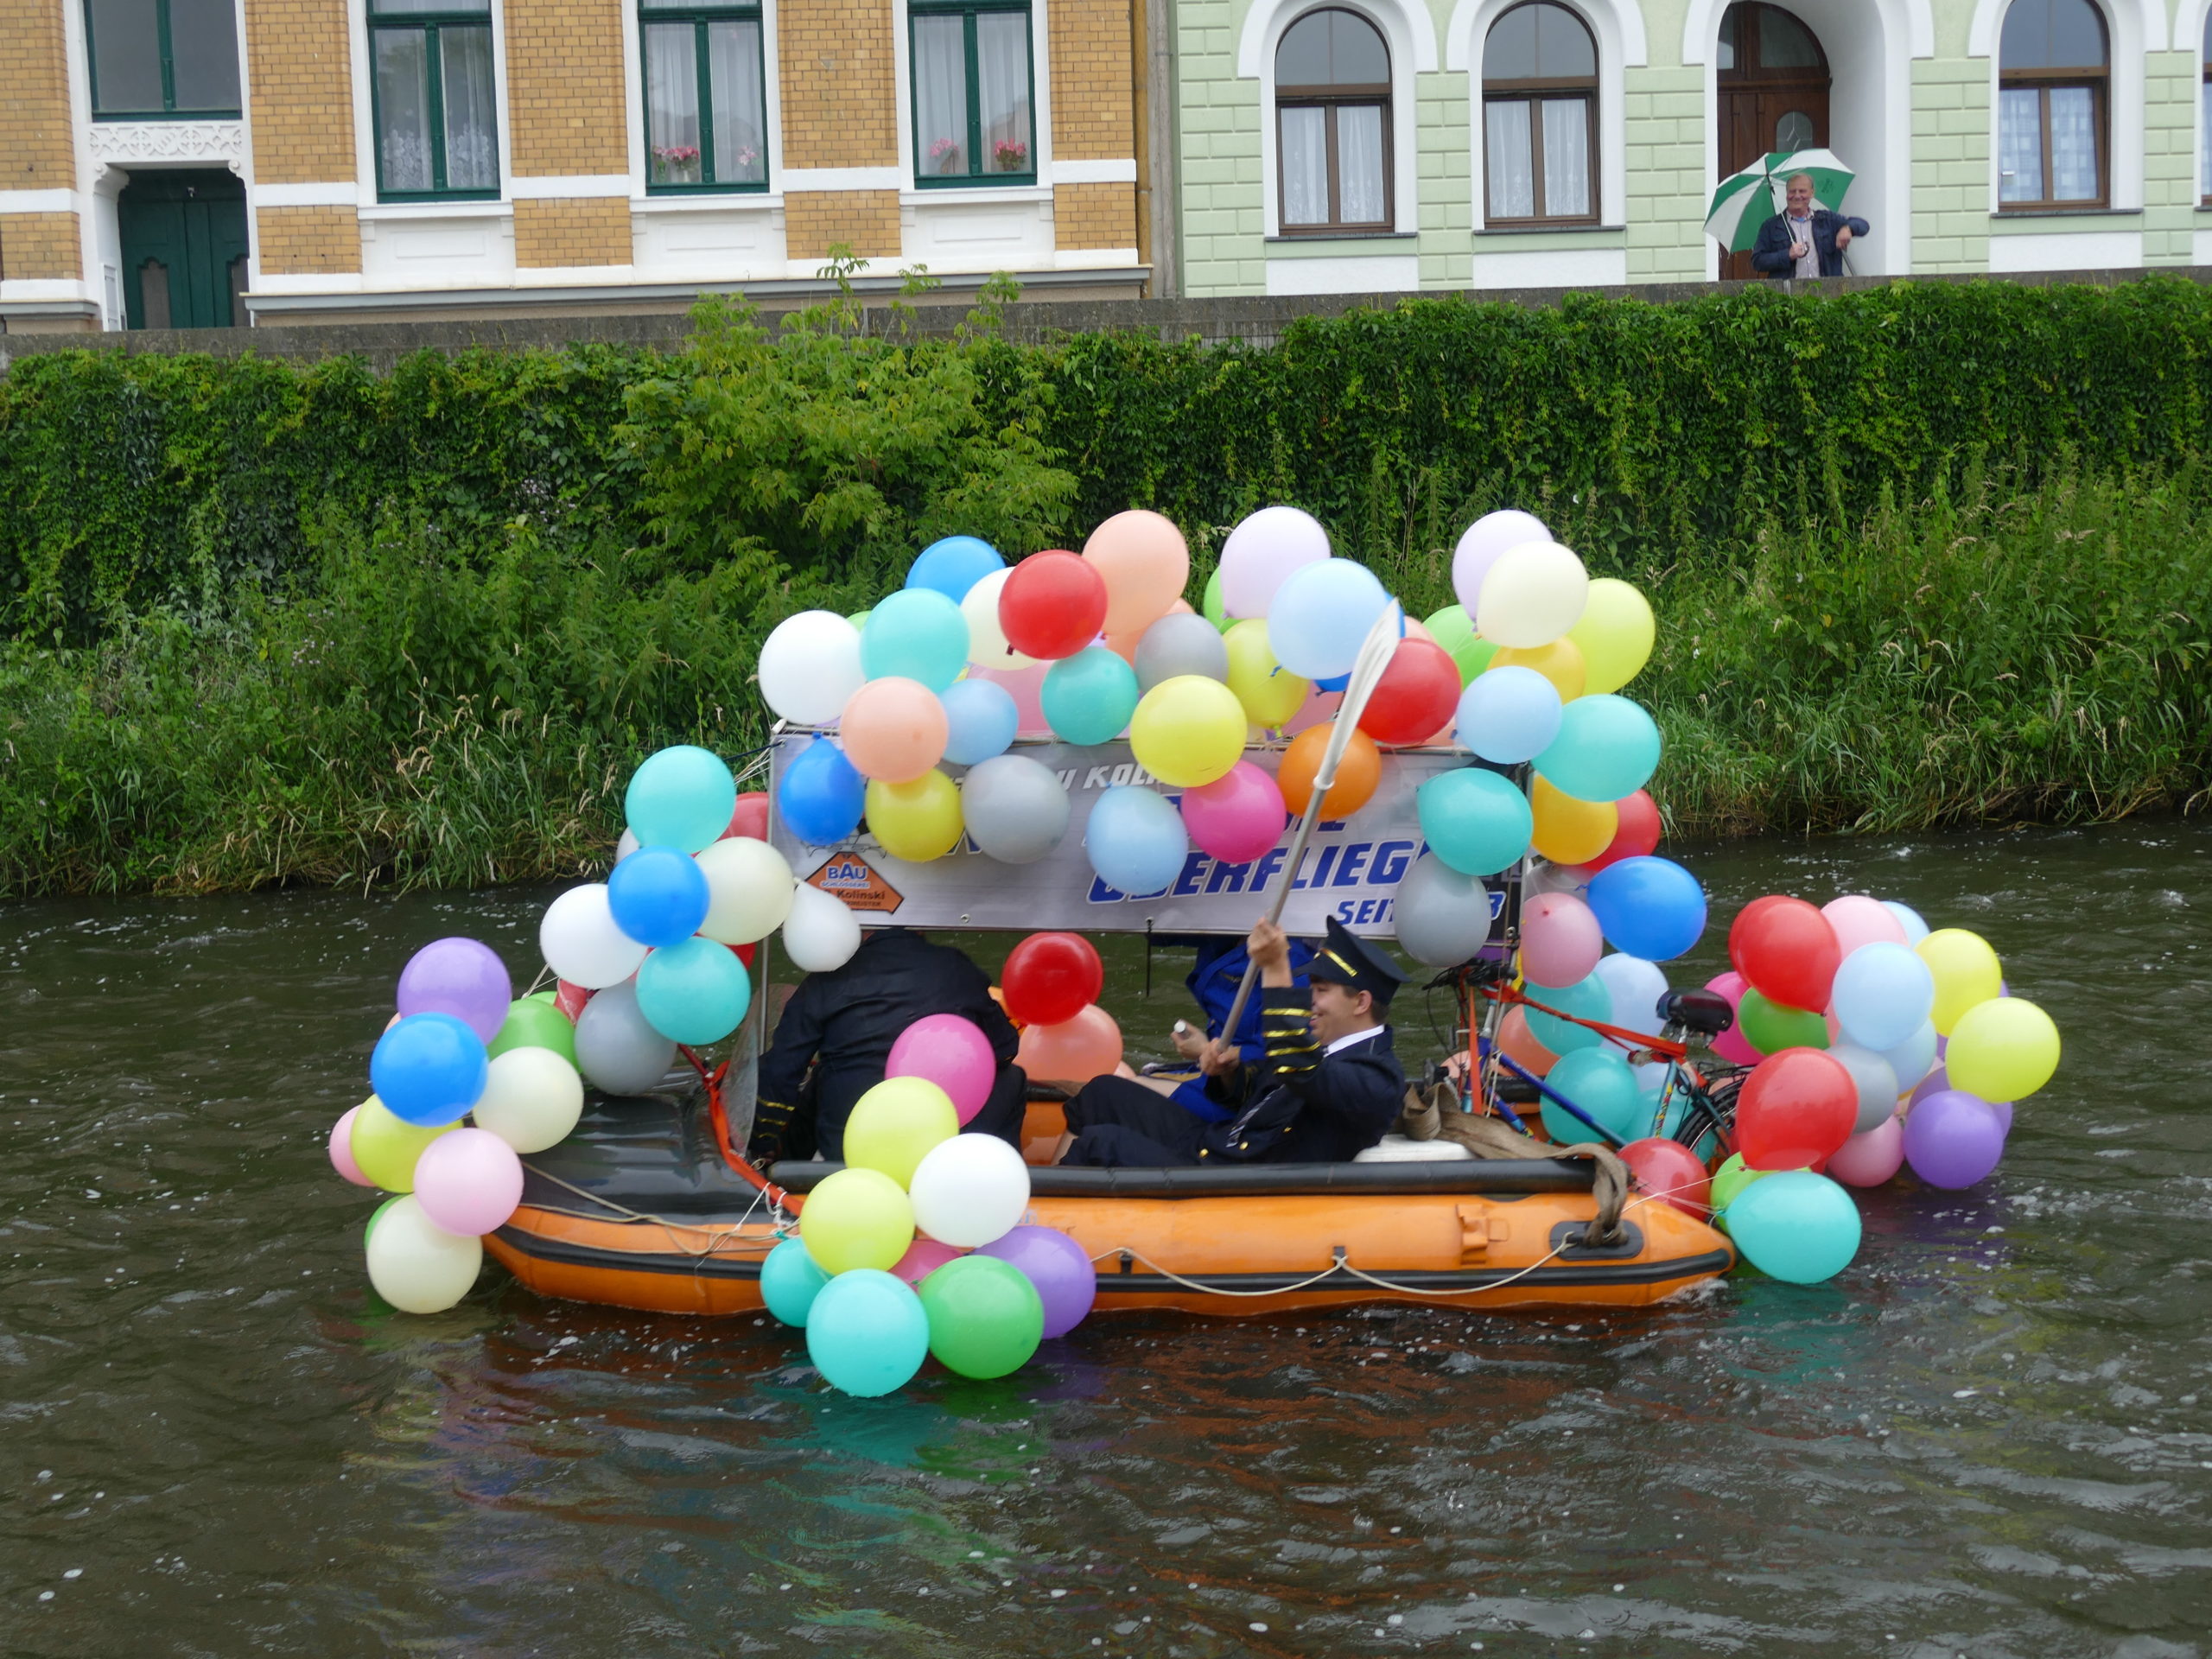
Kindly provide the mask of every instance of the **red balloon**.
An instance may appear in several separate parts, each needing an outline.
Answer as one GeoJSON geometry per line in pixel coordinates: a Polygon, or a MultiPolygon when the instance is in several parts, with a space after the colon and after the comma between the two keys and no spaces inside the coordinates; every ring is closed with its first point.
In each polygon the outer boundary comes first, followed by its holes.
{"type": "Polygon", "coordinates": [[[1628,1167],[1639,1190],[1693,1217],[1704,1219],[1709,1211],[1710,1177],[1702,1161],[1687,1147],[1669,1137],[1646,1137],[1622,1146],[1618,1154],[1628,1167]]]}
{"type": "Polygon", "coordinates": [[[1452,721],[1461,690],[1458,669],[1450,655],[1431,640],[1409,638],[1401,639],[1357,724],[1378,742],[1389,744],[1418,744],[1452,721]]]}
{"type": "Polygon", "coordinates": [[[1103,987],[1103,963],[1090,942],[1077,934],[1046,931],[1025,938],[1008,955],[1001,977],[1007,1013],[1027,1025],[1058,1025],[1071,1020],[1096,1000],[1103,987]]]}
{"type": "Polygon", "coordinates": [[[1729,953],[1732,963],[1751,986],[1772,1001],[1801,1009],[1822,1010],[1828,1005],[1833,981],[1840,963],[1840,948],[1831,921],[1815,906],[1799,899],[1771,894],[1754,900],[1739,912],[1730,930],[1729,953]]]}
{"type": "Polygon", "coordinates": [[[1091,644],[1104,624],[1109,602],[1106,585],[1096,567],[1072,552],[1047,550],[1027,556],[1014,567],[1000,590],[999,620],[1001,632],[1014,651],[1039,660],[1056,660],[1071,657],[1091,644]]]}
{"type": "Polygon", "coordinates": [[[1857,1088],[1852,1075],[1840,1063],[1820,1050],[1800,1047],[1782,1050],[1760,1063],[1745,1078],[1738,1098],[1735,1127],[1738,1150],[1749,1167],[1771,1171],[1804,1168],[1825,1161],[1842,1147],[1856,1128],[1857,1088]]]}
{"type": "Polygon", "coordinates": [[[1615,803],[1618,821],[1617,834],[1603,852],[1585,867],[1593,873],[1623,859],[1651,855],[1661,840],[1662,824],[1659,810],[1647,791],[1639,790],[1615,803]]]}
{"type": "Polygon", "coordinates": [[[764,791],[751,791],[738,795],[731,822],[722,838],[746,837],[765,840],[768,839],[768,817],[769,796],[764,791]]]}
{"type": "Polygon", "coordinates": [[[594,993],[591,990],[563,980],[556,980],[556,1007],[572,1021],[577,1019],[583,1007],[594,993]]]}

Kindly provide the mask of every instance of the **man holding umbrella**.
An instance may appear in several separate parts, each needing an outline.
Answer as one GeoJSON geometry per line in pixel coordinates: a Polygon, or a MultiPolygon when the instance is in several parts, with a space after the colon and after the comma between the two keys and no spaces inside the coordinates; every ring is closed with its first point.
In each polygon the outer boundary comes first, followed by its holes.
{"type": "Polygon", "coordinates": [[[1864,219],[1844,216],[1815,205],[1815,181],[1808,172],[1790,174],[1785,183],[1785,211],[1769,218],[1760,228],[1751,257],[1753,267],[1772,280],[1840,276],[1844,254],[1855,237],[1869,234],[1870,226],[1864,219]]]}

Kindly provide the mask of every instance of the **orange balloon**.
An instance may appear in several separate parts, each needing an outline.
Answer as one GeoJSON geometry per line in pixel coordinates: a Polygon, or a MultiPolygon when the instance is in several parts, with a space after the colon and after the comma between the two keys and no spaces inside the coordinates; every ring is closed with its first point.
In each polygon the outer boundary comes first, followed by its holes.
{"type": "Polygon", "coordinates": [[[1107,588],[1108,606],[1103,630],[1109,634],[1140,631],[1166,613],[1181,594],[1189,577],[1189,557],[1185,538],[1172,521],[1157,512],[1134,509],[1110,517],[1092,531],[1081,556],[1094,566],[1107,588]]]}
{"type": "Polygon", "coordinates": [[[1115,1020],[1096,1004],[1087,1004],[1071,1020],[1054,1024],[1029,1026],[1022,1031],[1015,1060],[1033,1080],[1082,1084],[1099,1076],[1112,1075],[1123,1058],[1122,1036],[1115,1020]]]}
{"type": "Polygon", "coordinates": [[[1535,775],[1531,791],[1533,821],[1532,845],[1536,852],[1557,865],[1581,865],[1598,856],[1610,845],[1618,828],[1618,810],[1613,802],[1590,803],[1563,794],[1541,775],[1535,775]]]}
{"type": "Polygon", "coordinates": [[[1546,1075],[1559,1058],[1538,1041],[1529,1028],[1523,1009],[1516,1006],[1510,1007],[1499,1024],[1495,1040],[1503,1053],[1526,1070],[1538,1076],[1546,1075]]]}
{"type": "Polygon", "coordinates": [[[1530,648],[1500,648],[1489,662],[1490,668],[1518,665],[1532,668],[1553,683],[1564,702],[1583,696],[1586,683],[1586,671],[1581,649],[1570,639],[1564,636],[1547,645],[1530,648]]]}
{"type": "Polygon", "coordinates": [[[839,737],[848,760],[862,776],[887,783],[908,783],[926,775],[942,759],[948,739],[948,719],[939,698],[925,685],[908,678],[893,676],[870,680],[855,690],[843,709],[839,723],[839,737]]]}
{"type": "MultiPolygon", "coordinates": [[[[1323,802],[1323,817],[1334,820],[1348,817],[1370,799],[1380,780],[1380,753],[1374,741],[1363,732],[1354,729],[1341,757],[1336,778],[1323,802]]],[[[1294,739],[1282,757],[1276,779],[1287,805],[1293,815],[1302,815],[1310,801],[1318,771],[1333,728],[1333,721],[1310,728],[1294,739]]]]}

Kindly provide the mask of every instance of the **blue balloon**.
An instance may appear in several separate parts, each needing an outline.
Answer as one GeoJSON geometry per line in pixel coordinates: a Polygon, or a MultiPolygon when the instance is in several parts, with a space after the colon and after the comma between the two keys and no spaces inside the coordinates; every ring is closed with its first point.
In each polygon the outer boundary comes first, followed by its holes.
{"type": "Polygon", "coordinates": [[[1108,788],[1094,804],[1085,827],[1084,842],[1093,870],[1107,885],[1128,896],[1148,896],[1166,890],[1180,874],[1189,853],[1188,834],[1179,813],[1164,797],[1146,786],[1124,785],[1108,788]]]}
{"type": "Polygon", "coordinates": [[[836,1275],[818,1292],[808,1311],[805,1327],[809,1357],[825,1381],[845,1393],[863,1397],[879,1396],[900,1388],[918,1372],[928,1350],[928,1318],[918,1296],[903,1281],[880,1268],[852,1268],[836,1275]]]}
{"type": "Polygon", "coordinates": [[[1840,1026],[1853,1042],[1879,1052],[1903,1045],[1929,1020],[1935,992],[1931,971],[1914,950],[1891,941],[1876,941],[1854,949],[1838,968],[1831,989],[1832,1006],[1840,1026]]]}
{"type": "MultiPolygon", "coordinates": [[[[1561,988],[1530,987],[1529,994],[1549,1007],[1587,1020],[1611,1022],[1612,995],[1605,982],[1593,974],[1573,985],[1561,988]]],[[[1550,1052],[1563,1058],[1574,1051],[1598,1046],[1605,1041],[1599,1032],[1529,1006],[1522,1010],[1531,1034],[1550,1052]]]]}
{"type": "Polygon", "coordinates": [[[956,683],[939,696],[948,722],[948,736],[944,759],[955,764],[970,766],[1004,753],[1011,746],[1018,730],[1019,711],[1011,694],[995,682],[969,677],[956,683]]]}
{"type": "Polygon", "coordinates": [[[973,536],[957,535],[939,539],[923,550],[910,567],[904,586],[908,588],[925,588],[937,590],[957,604],[977,582],[1006,566],[1004,557],[988,543],[973,536]]]}
{"type": "Polygon", "coordinates": [[[1562,706],[1556,687],[1534,669],[1513,664],[1486,670],[1467,684],[1459,702],[1453,734],[1456,741],[1485,760],[1499,764],[1516,764],[1530,760],[1550,746],[1560,730],[1562,706]]]}
{"type": "Polygon", "coordinates": [[[1317,681],[1349,673],[1376,619],[1390,603],[1390,597],[1374,574],[1356,562],[1334,557],[1299,567],[1279,587],[1267,613],[1268,645],[1278,663],[1294,675],[1317,681]]]}
{"type": "MultiPolygon", "coordinates": [[[[1650,1122],[1651,1107],[1639,1089],[1632,1069],[1619,1053],[1604,1046],[1592,1046],[1563,1053],[1543,1081],[1602,1126],[1624,1141],[1637,1139],[1650,1122]]],[[[1542,1122],[1553,1139],[1561,1144],[1599,1139],[1592,1130],[1547,1098],[1541,1107],[1542,1122]]],[[[1527,1011],[1534,1030],[1534,1011],[1527,1011]]]]}
{"type": "Polygon", "coordinates": [[[1314,690],[1324,693],[1340,693],[1348,689],[1350,677],[1348,673],[1330,677],[1312,682],[1314,690]]]}
{"type": "Polygon", "coordinates": [[[811,1258],[800,1238],[791,1236],[773,1248],[761,1263],[760,1285],[764,1300],[771,1314],[786,1325],[803,1327],[807,1325],[810,1309],[819,1293],[831,1280],[811,1258]]]}
{"type": "Polygon", "coordinates": [[[1694,947],[1708,920],[1707,899],[1695,877],[1674,861],[1649,855],[1623,859],[1595,874],[1585,896],[1607,940],[1623,953],[1655,962],[1676,958],[1694,947]]]}
{"type": "Polygon", "coordinates": [[[488,1075],[488,1058],[483,1040],[460,1018],[445,1013],[425,1013],[405,1017],[384,1033],[373,1050],[370,1068],[372,1090],[389,1111],[410,1123],[427,1127],[456,1122],[481,1096],[488,1075]]]}
{"type": "Polygon", "coordinates": [[[870,612],[861,635],[861,664],[868,679],[894,676],[914,679],[940,694],[958,679],[967,665],[971,642],[968,625],[957,603],[933,587],[908,587],[891,594],[870,612]]]}
{"type": "Polygon", "coordinates": [[[1534,760],[1536,771],[1562,792],[1582,801],[1616,802],[1645,785],[1654,772],[1661,753],[1661,734],[1649,713],[1634,702],[1612,693],[1582,696],[1564,706],[1557,737],[1534,760]]]}
{"type": "Polygon", "coordinates": [[[1770,1277],[1795,1283],[1815,1284],[1834,1276],[1855,1258],[1863,1232],[1859,1210],[1851,1195],[1834,1180],[1808,1170],[1773,1172],[1742,1188],[1724,1211],[1735,1245],[1752,1266],[1770,1277]]]}
{"type": "Polygon", "coordinates": [[[1438,773],[1421,785],[1415,796],[1420,828],[1438,860],[1463,875],[1484,877],[1502,872],[1527,854],[1533,831],[1532,810],[1528,798],[1506,778],[1479,767],[1465,767],[1438,773]]]}
{"type": "Polygon", "coordinates": [[[718,1042],[737,1029],[749,1006],[752,988],[747,969],[728,945],[696,935],[647,955],[637,973],[637,1000],[639,1012],[652,1028],[672,1041],[696,1046],[718,1042]]]}
{"type": "Polygon", "coordinates": [[[851,837],[860,824],[865,804],[866,782],[832,740],[818,736],[792,760],[777,786],[777,810],[780,820],[803,843],[821,847],[834,846],[851,837]]]}
{"type": "Polygon", "coordinates": [[[1931,1022],[1925,1022],[1901,1043],[1882,1052],[1882,1057],[1890,1064],[1902,1094],[1908,1094],[1928,1076],[1936,1063],[1940,1039],[1931,1022]]]}
{"type": "Polygon", "coordinates": [[[673,946],[695,934],[709,912],[710,895],[705,876],[691,856],[671,846],[645,846],[616,863],[607,881],[608,909],[618,927],[633,941],[656,948],[673,946]]]}
{"type": "Polygon", "coordinates": [[[626,791],[625,806],[627,825],[640,844],[671,846],[687,853],[699,852],[728,832],[738,793],[728,766],[711,752],[693,745],[665,747],[647,759],[634,773],[626,791]]]}
{"type": "Polygon", "coordinates": [[[1140,686],[1135,669],[1118,654],[1103,646],[1093,645],[1052,664],[1046,675],[1039,692],[1039,706],[1053,733],[1069,744],[1092,745],[1110,741],[1127,728],[1139,702],[1140,686]]]}

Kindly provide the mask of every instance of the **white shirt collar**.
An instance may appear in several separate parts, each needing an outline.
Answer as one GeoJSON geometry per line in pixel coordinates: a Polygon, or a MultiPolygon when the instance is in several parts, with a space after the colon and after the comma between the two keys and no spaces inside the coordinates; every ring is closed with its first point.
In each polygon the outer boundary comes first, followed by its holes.
{"type": "Polygon", "coordinates": [[[1350,1046],[1378,1035],[1384,1028],[1383,1025],[1376,1024],[1339,1038],[1328,1045],[1324,1051],[1324,1058],[1330,1056],[1350,1046]]]}

